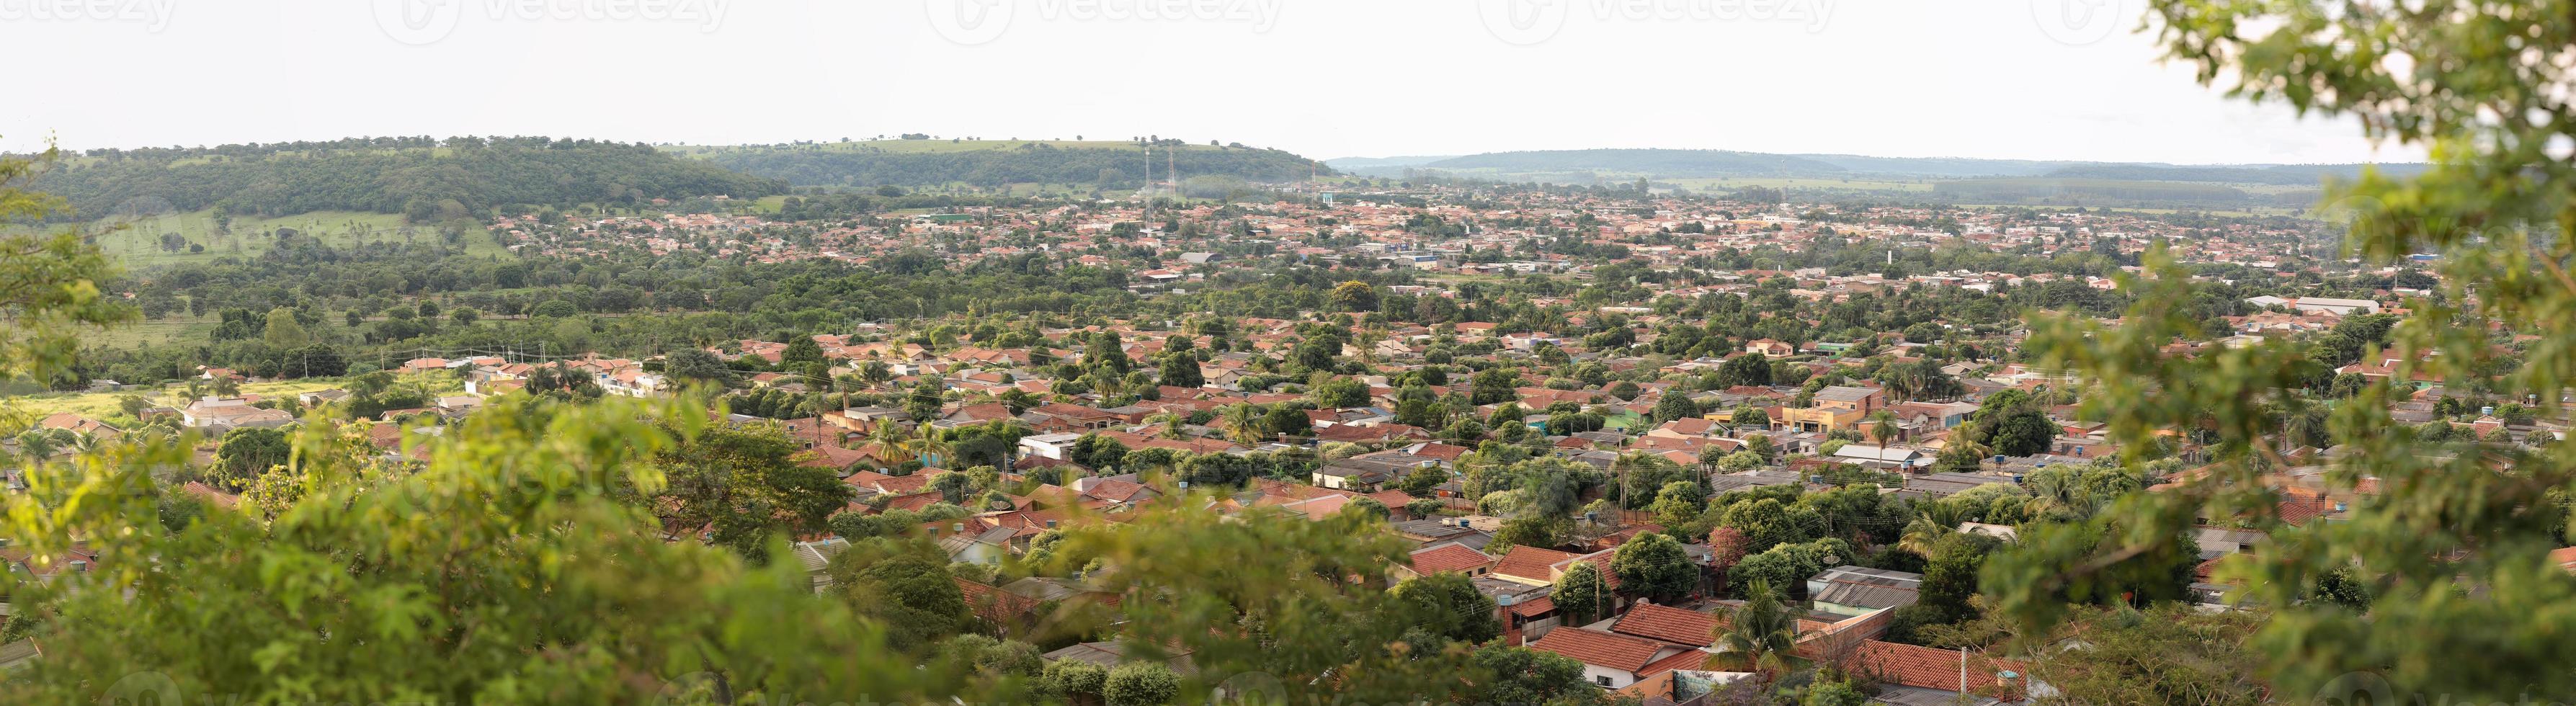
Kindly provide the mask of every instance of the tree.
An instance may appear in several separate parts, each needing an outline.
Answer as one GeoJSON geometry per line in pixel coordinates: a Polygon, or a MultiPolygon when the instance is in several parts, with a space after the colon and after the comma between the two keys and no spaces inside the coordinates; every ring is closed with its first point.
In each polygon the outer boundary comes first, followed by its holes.
{"type": "Polygon", "coordinates": [[[1787,668],[1786,657],[1796,649],[1796,614],[1769,582],[1754,582],[1745,593],[1745,602],[1733,610],[1714,635],[1714,644],[1721,652],[1737,654],[1743,665],[1767,674],[1779,674],[1787,668]]]}
{"type": "Polygon", "coordinates": [[[1678,528],[1691,523],[1706,510],[1707,492],[1706,487],[1696,481],[1674,481],[1666,484],[1658,491],[1655,500],[1648,508],[1656,517],[1656,522],[1668,528],[1678,528]]]}
{"type": "Polygon", "coordinates": [[[1178,387],[1193,388],[1205,385],[1198,360],[1195,356],[1182,353],[1165,353],[1159,367],[1159,384],[1178,387]]]}
{"type": "MultiPolygon", "coordinates": [[[[2201,611],[2182,604],[2167,604],[2142,611],[2123,608],[2093,609],[2074,615],[2071,623],[2082,626],[2081,648],[2043,651],[2033,673],[2045,674],[2048,684],[2073,703],[2184,703],[2217,706],[2250,706],[2265,702],[2266,684],[2255,670],[2262,660],[2252,636],[2265,621],[2262,611],[2201,611]]],[[[2319,692],[2339,700],[2360,695],[2357,691],[2319,692]]]]}
{"type": "Polygon", "coordinates": [[[1107,682],[1108,669],[1099,665],[1077,660],[1060,660],[1046,665],[1040,675],[1037,688],[1040,693],[1071,702],[1078,696],[1099,697],[1107,682]]]}
{"type": "Polygon", "coordinates": [[[1976,616],[1976,611],[1969,600],[1978,593],[1977,575],[1987,554],[1997,542],[1985,534],[1951,533],[1936,543],[1934,551],[1924,570],[1917,605],[1924,607],[1926,621],[1937,623],[1954,623],[1976,616]]]}
{"type": "Polygon", "coordinates": [[[1620,581],[1621,590],[1662,604],[1677,604],[1698,593],[1700,573],[1698,564],[1692,560],[1678,541],[1668,535],[1656,533],[1642,533],[1621,545],[1612,557],[1611,568],[1620,581]]]}
{"type": "Polygon", "coordinates": [[[1331,300],[1338,309],[1345,312],[1364,313],[1377,311],[1379,307],[1379,297],[1373,287],[1366,282],[1356,281],[1345,281],[1336,286],[1331,292],[1331,300]]]}
{"type": "Polygon", "coordinates": [[[1348,501],[1338,512],[1364,517],[1377,521],[1385,521],[1391,517],[1391,509],[1376,499],[1362,496],[1348,501]]]}
{"type": "Polygon", "coordinates": [[[239,492],[247,487],[252,479],[287,461],[292,449],[286,434],[276,429],[245,427],[226,432],[219,440],[213,485],[230,492],[239,492]]]}
{"type": "Polygon", "coordinates": [[[1848,681],[1820,681],[1806,687],[1800,697],[1799,706],[1866,706],[1873,701],[1866,693],[1848,681]]]}
{"type": "Polygon", "coordinates": [[[733,379],[733,371],[712,353],[700,348],[689,347],[673,349],[665,354],[663,371],[666,376],[675,380],[710,384],[720,386],[729,385],[733,379]]]}
{"type": "Polygon", "coordinates": [[[1600,697],[1600,689],[1585,678],[1583,664],[1569,657],[1517,646],[1490,644],[1473,652],[1472,661],[1483,679],[1472,682],[1462,703],[1497,704],[1556,704],[1589,702],[1600,697]]]}
{"type": "Polygon", "coordinates": [[[1554,583],[1550,596],[1552,602],[1566,617],[1566,625],[1590,624],[1609,614],[1612,608],[1612,596],[1604,575],[1590,562],[1577,562],[1564,570],[1554,583]]]}
{"type": "MultiPolygon", "coordinates": [[[[1442,572],[1404,580],[1389,590],[1396,602],[1406,608],[1404,619],[1434,635],[1471,645],[1484,643],[1501,635],[1502,627],[1496,616],[1496,601],[1477,590],[1472,580],[1462,573],[1442,572]]],[[[1417,649],[1432,649],[1427,644],[1417,649]]]]}
{"type": "MultiPolygon", "coordinates": [[[[71,228],[48,232],[32,228],[0,229],[0,312],[7,312],[8,325],[0,328],[0,379],[28,378],[50,380],[55,371],[68,370],[79,347],[78,331],[103,326],[134,320],[139,313],[120,299],[102,295],[99,283],[113,279],[118,271],[94,244],[87,243],[71,228]]],[[[40,222],[65,210],[63,200],[26,189],[59,158],[59,152],[50,146],[34,157],[0,156],[0,223],[40,222]]]]}
{"type": "Polygon", "coordinates": [[[970,617],[962,590],[952,581],[945,552],[924,540],[900,540],[874,539],[863,545],[855,544],[827,564],[826,572],[833,580],[831,590],[853,609],[885,622],[889,644],[898,649],[916,649],[957,633],[970,617]]]}
{"type": "Polygon", "coordinates": [[[1748,353],[1729,358],[1721,364],[1717,373],[1717,387],[1722,388],[1741,386],[1769,386],[1773,380],[1771,361],[1762,353],[1748,353]]]}
{"type": "Polygon", "coordinates": [[[826,363],[826,358],[818,343],[810,336],[796,336],[790,339],[780,354],[780,365],[785,366],[797,366],[805,364],[826,363]]]}
{"type": "Polygon", "coordinates": [[[1997,454],[2016,457],[2037,455],[2049,451],[2060,430],[2046,414],[2035,409],[2023,408],[2010,412],[1996,428],[1990,445],[1997,454]]]}
{"type": "Polygon", "coordinates": [[[1109,670],[1101,692],[1108,706],[1162,706],[1170,703],[1179,694],[1180,680],[1169,668],[1159,663],[1141,662],[1128,662],[1109,670]]]}
{"type": "Polygon", "coordinates": [[[280,350],[289,350],[303,347],[311,343],[311,336],[296,319],[294,310],[284,307],[276,307],[266,314],[262,336],[265,343],[272,348],[280,350]]]}
{"type": "Polygon", "coordinates": [[[1654,404],[1652,418],[1658,422],[1669,422],[1681,419],[1697,418],[1700,414],[1699,406],[1687,396],[1676,392],[1668,392],[1654,404]]]}
{"type": "MultiPolygon", "coordinates": [[[[436,453],[406,473],[385,473],[358,431],[311,425],[296,433],[294,463],[278,473],[302,490],[267,514],[207,512],[174,534],[160,520],[153,470],[186,464],[189,448],[157,443],[66,474],[29,474],[30,489],[4,497],[12,546],[61,557],[76,536],[101,557],[151,557],[150,562],[102,561],[95,570],[12,586],[11,604],[49,617],[36,636],[48,647],[45,667],[17,674],[12,699],[51,703],[186,693],[239,694],[252,701],[520,701],[533,696],[524,687],[579,701],[634,703],[708,687],[710,674],[747,693],[783,693],[786,689],[904,695],[911,701],[994,695],[951,674],[914,674],[915,658],[888,650],[873,618],[861,619],[844,603],[816,598],[801,563],[753,566],[726,551],[664,541],[645,513],[610,498],[614,485],[653,474],[646,456],[676,440],[653,420],[705,413],[681,404],[623,400],[576,406],[506,398],[443,434],[436,453]],[[527,650],[527,645],[594,646],[624,655],[583,667],[527,650]],[[831,666],[770,659],[783,654],[842,654],[831,666]],[[774,608],[823,622],[790,628],[762,612],[774,608]],[[136,659],[155,664],[151,681],[128,679],[136,659]],[[308,675],[292,686],[275,680],[275,672],[308,675]]],[[[918,570],[944,569],[944,556],[918,570]]]]}
{"type": "Polygon", "coordinates": [[[667,531],[693,536],[703,528],[710,542],[762,560],[772,537],[824,529],[829,518],[845,507],[854,491],[830,470],[798,464],[799,445],[777,429],[717,427],[654,457],[667,483],[659,492],[635,491],[634,498],[654,513],[667,531]]]}

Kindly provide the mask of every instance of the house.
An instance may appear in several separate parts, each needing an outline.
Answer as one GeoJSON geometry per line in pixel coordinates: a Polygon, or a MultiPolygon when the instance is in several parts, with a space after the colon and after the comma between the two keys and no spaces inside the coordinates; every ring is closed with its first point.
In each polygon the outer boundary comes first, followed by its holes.
{"type": "Polygon", "coordinates": [[[40,421],[39,425],[44,428],[66,430],[103,440],[113,438],[121,434],[122,430],[109,424],[74,413],[63,412],[49,415],[40,421]]]}
{"type": "Polygon", "coordinates": [[[1609,630],[1615,633],[1683,645],[1706,646],[1713,645],[1715,630],[1722,622],[1718,615],[1649,603],[1641,603],[1617,619],[1609,630]]]}
{"type": "Polygon", "coordinates": [[[1567,627],[1550,631],[1543,637],[1529,644],[1529,648],[1565,656],[1583,664],[1585,680],[1606,689],[1625,688],[1646,677],[1675,669],[1699,669],[1709,657],[1706,653],[1688,646],[1580,627],[1567,627]]]}
{"type": "Polygon", "coordinates": [[[1743,349],[1746,354],[1758,354],[1774,358],[1794,356],[1796,352],[1795,347],[1785,342],[1767,338],[1748,342],[1743,349]]]}
{"type": "Polygon", "coordinates": [[[1820,389],[1813,396],[1813,402],[1809,407],[1784,410],[1784,423],[1795,431],[1822,433],[1855,427],[1872,414],[1885,406],[1883,390],[1875,388],[1844,386],[1833,386],[1820,389]]]}
{"type": "MultiPolygon", "coordinates": [[[[1110,641],[1081,643],[1043,654],[1042,659],[1049,663],[1068,660],[1090,663],[1105,668],[1113,668],[1126,661],[1126,648],[1122,641],[1110,641]]],[[[1187,674],[1194,670],[1190,660],[1191,652],[1185,649],[1164,651],[1170,656],[1163,663],[1176,673],[1187,674]]]]}
{"type": "Polygon", "coordinates": [[[1901,469],[1915,465],[1926,456],[1921,450],[1902,446],[1881,446],[1855,443],[1844,445],[1834,452],[1833,461],[1853,464],[1880,470],[1901,469]]]}
{"type": "Polygon", "coordinates": [[[1446,572],[1460,573],[1471,578],[1490,574],[1496,558],[1479,550],[1459,543],[1449,542],[1413,551],[1408,556],[1406,571],[1415,575],[1427,575],[1446,572]]]}
{"type": "Polygon", "coordinates": [[[1067,460],[1072,447],[1082,436],[1078,434],[1066,433],[1033,434],[1022,437],[1018,443],[1024,457],[1040,457],[1059,460],[1067,460]]]}
{"type": "Polygon", "coordinates": [[[979,524],[957,521],[949,524],[946,533],[933,528],[930,533],[938,544],[947,554],[951,563],[967,563],[998,565],[1011,550],[1011,542],[1018,529],[1010,527],[983,527],[979,524]]]}
{"type": "Polygon", "coordinates": [[[181,424],[189,428],[215,430],[227,430],[235,428],[274,428],[288,425],[294,421],[293,416],[283,411],[256,407],[247,400],[236,398],[220,398],[209,396],[192,402],[181,411],[181,424]]]}
{"type": "Polygon", "coordinates": [[[1857,566],[1839,566],[1827,569],[1807,579],[1807,592],[1818,611],[1843,615],[1857,616],[1913,604],[1917,601],[1923,576],[1919,574],[1857,566]]]}
{"type": "Polygon", "coordinates": [[[1313,472],[1311,482],[1318,487],[1364,493],[1376,492],[1382,485],[1399,479],[1416,468],[1438,465],[1436,460],[1422,459],[1395,452],[1377,452],[1335,461],[1313,472]]]}

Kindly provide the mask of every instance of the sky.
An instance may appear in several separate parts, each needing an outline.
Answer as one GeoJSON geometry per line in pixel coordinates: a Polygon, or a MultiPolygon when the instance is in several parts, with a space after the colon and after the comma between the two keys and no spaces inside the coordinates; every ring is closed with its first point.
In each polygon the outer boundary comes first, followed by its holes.
{"type": "Polygon", "coordinates": [[[740,144],[869,137],[909,132],[1005,139],[1166,137],[1280,148],[1316,158],[1618,147],[2211,164],[2420,160],[2405,147],[2374,148],[2349,121],[2298,118],[2280,106],[2252,106],[2195,83],[2190,67],[2161,61],[2151,35],[2137,34],[2146,0],[541,0],[0,0],[0,43],[22,58],[0,110],[0,150],[27,151],[50,135],[66,148],[203,145],[376,135],[542,135],[659,143],[740,144]]]}

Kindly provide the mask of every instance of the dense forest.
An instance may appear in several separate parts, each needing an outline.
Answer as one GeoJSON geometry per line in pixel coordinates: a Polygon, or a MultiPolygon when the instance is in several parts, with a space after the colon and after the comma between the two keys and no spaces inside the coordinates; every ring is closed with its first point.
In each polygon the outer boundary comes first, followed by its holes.
{"type": "MultiPolygon", "coordinates": [[[[825,145],[797,145],[730,149],[713,152],[706,158],[713,164],[760,177],[782,179],[797,185],[850,186],[969,184],[988,187],[1016,183],[1089,184],[1112,188],[1142,185],[1150,159],[1140,150],[1067,148],[1032,142],[987,150],[912,152],[837,148],[825,145]]],[[[1186,177],[1232,177],[1252,182],[1279,182],[1335,173],[1320,163],[1282,150],[1240,147],[1197,148],[1155,153],[1150,168],[1159,176],[1169,164],[1186,177]]]]}
{"type": "Polygon", "coordinates": [[[660,198],[724,195],[746,198],[782,193],[785,184],[671,156],[646,145],[533,137],[435,139],[423,137],[135,150],[98,150],[61,164],[38,182],[38,188],[69,200],[75,212],[55,217],[82,219],[216,208],[238,215],[280,216],[328,210],[404,213],[419,222],[488,215],[491,208],[514,205],[597,203],[630,204],[660,198]]]}

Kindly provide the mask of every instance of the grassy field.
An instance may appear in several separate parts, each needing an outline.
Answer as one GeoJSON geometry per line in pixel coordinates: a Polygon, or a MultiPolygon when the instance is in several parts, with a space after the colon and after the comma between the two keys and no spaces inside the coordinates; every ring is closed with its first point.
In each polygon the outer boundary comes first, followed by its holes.
{"type": "MultiPolygon", "coordinates": [[[[266,252],[275,242],[265,233],[287,227],[337,248],[372,242],[426,241],[439,237],[434,227],[406,226],[401,215],[364,212],[323,211],[275,218],[235,216],[228,234],[220,230],[210,209],[133,218],[113,218],[86,225],[103,251],[131,268],[208,261],[224,257],[254,258],[266,252]],[[206,248],[201,252],[163,250],[160,239],[164,233],[175,233],[206,248]]],[[[486,233],[474,232],[467,235],[464,243],[469,254],[507,254],[486,233]]]]}
{"type": "Polygon", "coordinates": [[[169,318],[158,320],[147,320],[111,327],[103,331],[92,330],[82,334],[82,345],[118,348],[132,348],[178,341],[193,341],[202,342],[208,339],[219,320],[214,316],[192,317],[180,313],[169,318]]]}
{"type": "MultiPolygon", "coordinates": [[[[39,416],[63,412],[72,412],[120,426],[129,426],[139,422],[124,415],[120,407],[121,398],[131,395],[144,397],[148,401],[177,408],[186,404],[187,385],[181,384],[164,389],[143,389],[104,393],[54,393],[0,397],[0,401],[39,416]]],[[[309,378],[300,380],[246,383],[239,386],[239,393],[267,398],[290,397],[301,393],[344,387],[345,378],[309,378]]],[[[416,385],[431,395],[462,394],[462,382],[453,374],[434,372],[404,375],[398,385],[416,385]]]]}
{"type": "MultiPolygon", "coordinates": [[[[176,407],[185,404],[185,385],[179,385],[167,390],[137,390],[107,393],[60,393],[18,396],[5,400],[21,409],[41,416],[62,412],[72,412],[122,426],[135,423],[133,419],[124,416],[119,404],[121,397],[137,394],[160,404],[176,407]]],[[[301,380],[241,384],[240,393],[271,398],[340,387],[342,380],[337,378],[313,378],[301,380]]]]}

